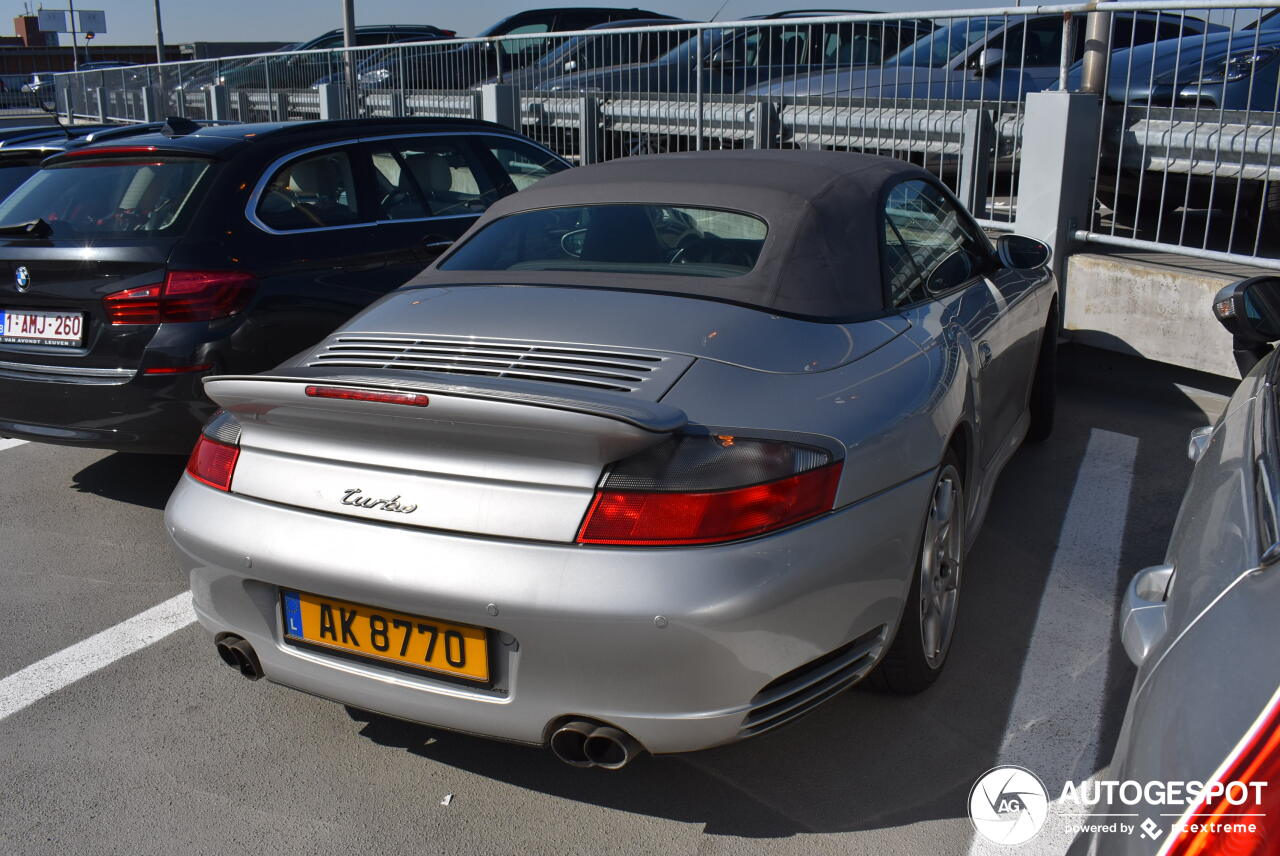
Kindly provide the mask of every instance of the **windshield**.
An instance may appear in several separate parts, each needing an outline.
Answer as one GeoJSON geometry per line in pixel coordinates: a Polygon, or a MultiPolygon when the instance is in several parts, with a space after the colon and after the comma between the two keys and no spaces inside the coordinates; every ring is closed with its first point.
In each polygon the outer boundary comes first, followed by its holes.
{"type": "Polygon", "coordinates": [[[43,219],[51,226],[53,238],[85,236],[118,237],[141,237],[174,232],[198,182],[209,168],[209,160],[197,159],[140,162],[132,159],[56,165],[39,170],[0,204],[0,226],[43,219]]]}
{"type": "Polygon", "coordinates": [[[945,67],[975,44],[1007,23],[1004,17],[983,17],[969,19],[940,29],[921,39],[889,60],[886,65],[930,67],[935,68],[945,67]]]}
{"type": "Polygon", "coordinates": [[[520,213],[493,221],[454,251],[438,268],[447,271],[544,270],[716,277],[735,277],[754,269],[768,229],[763,221],[751,215],[732,211],[648,204],[607,204],[551,208],[520,213]]]}

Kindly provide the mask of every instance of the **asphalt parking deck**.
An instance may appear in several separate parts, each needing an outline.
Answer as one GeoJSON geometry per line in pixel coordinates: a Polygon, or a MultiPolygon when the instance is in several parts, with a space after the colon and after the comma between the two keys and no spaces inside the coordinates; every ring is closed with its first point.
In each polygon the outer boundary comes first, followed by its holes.
{"type": "MultiPolygon", "coordinates": [[[[263,682],[249,682],[221,664],[205,631],[183,618],[175,631],[83,677],[58,671],[68,649],[186,591],[161,528],[162,507],[183,461],[0,441],[0,714],[8,694],[28,690],[33,700],[0,721],[0,852],[16,854],[229,854],[250,853],[646,854],[787,853],[966,854],[977,851],[965,806],[975,778],[996,763],[1022,763],[1038,771],[1051,791],[1096,771],[1110,753],[1133,673],[1113,637],[1114,609],[1123,586],[1138,568],[1160,562],[1188,476],[1186,435],[1221,407],[1224,384],[1117,356],[1084,350],[1066,354],[1057,432],[1047,443],[1018,451],[999,481],[985,526],[968,556],[957,636],[944,677],[923,696],[904,698],[860,688],[840,696],[790,727],[748,742],[684,756],[643,758],[619,773],[571,769],[544,752],[387,720],[263,682]]],[[[1062,853],[1050,835],[1017,853],[1062,853]]]]}

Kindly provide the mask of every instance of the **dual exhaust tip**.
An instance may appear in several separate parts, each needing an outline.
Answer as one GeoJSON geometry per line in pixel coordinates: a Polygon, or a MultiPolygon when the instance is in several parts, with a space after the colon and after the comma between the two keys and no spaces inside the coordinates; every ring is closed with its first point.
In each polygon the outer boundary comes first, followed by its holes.
{"type": "MultiPolygon", "coordinates": [[[[564,763],[580,768],[598,767],[609,770],[621,770],[643,751],[643,747],[627,733],[611,726],[585,720],[572,720],[562,725],[553,732],[550,741],[552,752],[564,763]]],[[[251,680],[261,679],[264,675],[260,662],[252,646],[243,637],[224,632],[215,638],[215,647],[221,660],[251,680]]]]}
{"type": "Polygon", "coordinates": [[[263,677],[264,673],[255,651],[245,639],[234,634],[224,633],[218,635],[215,639],[215,644],[218,655],[228,666],[238,669],[241,674],[251,680],[257,680],[263,677]]]}
{"type": "Polygon", "coordinates": [[[563,724],[553,732],[550,741],[552,751],[560,760],[572,766],[582,768],[598,767],[609,770],[618,770],[624,767],[643,751],[643,747],[629,734],[611,726],[584,720],[575,720],[563,724]]]}

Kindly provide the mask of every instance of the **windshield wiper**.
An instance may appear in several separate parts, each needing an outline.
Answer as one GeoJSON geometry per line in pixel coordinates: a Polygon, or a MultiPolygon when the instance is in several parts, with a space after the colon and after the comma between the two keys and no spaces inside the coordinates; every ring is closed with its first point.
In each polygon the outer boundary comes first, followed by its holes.
{"type": "Polygon", "coordinates": [[[15,224],[0,225],[0,236],[8,236],[46,238],[52,234],[52,226],[41,217],[34,220],[15,224]]]}

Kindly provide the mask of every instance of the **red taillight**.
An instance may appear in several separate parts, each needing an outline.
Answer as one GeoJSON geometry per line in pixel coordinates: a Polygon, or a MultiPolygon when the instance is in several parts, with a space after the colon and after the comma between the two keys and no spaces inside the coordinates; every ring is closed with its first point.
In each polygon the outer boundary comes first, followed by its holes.
{"type": "Polygon", "coordinates": [[[1280,824],[1280,692],[1276,693],[1269,705],[1224,764],[1222,769],[1206,786],[1205,795],[1182,817],[1160,852],[1161,856],[1269,856],[1275,852],[1275,840],[1280,824]],[[1244,791],[1233,783],[1243,783],[1244,791]]]}
{"type": "Polygon", "coordinates": [[[429,405],[429,397],[424,394],[405,393],[320,386],[307,386],[304,393],[310,397],[368,402],[388,403],[424,407],[429,405]]]}
{"type": "Polygon", "coordinates": [[[229,491],[239,452],[239,447],[219,442],[201,434],[192,452],[187,465],[187,472],[195,479],[205,484],[223,491],[229,491]]]}
{"type": "Polygon", "coordinates": [[[710,492],[648,492],[599,490],[578,533],[578,543],[609,545],[646,545],[661,546],[707,544],[748,538],[800,522],[831,510],[833,506],[841,469],[839,462],[793,476],[757,485],[710,492]]]}
{"type": "Polygon", "coordinates": [[[137,287],[106,295],[103,299],[104,310],[111,325],[137,324],[156,324],[168,322],[204,321],[235,315],[246,305],[256,284],[253,274],[237,271],[170,271],[163,283],[137,287]]]}

